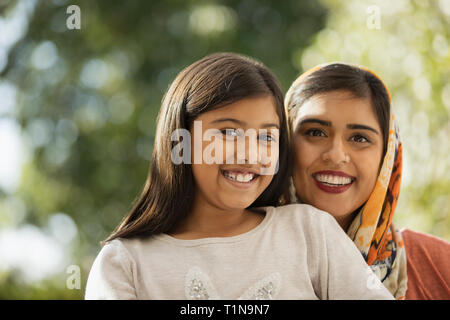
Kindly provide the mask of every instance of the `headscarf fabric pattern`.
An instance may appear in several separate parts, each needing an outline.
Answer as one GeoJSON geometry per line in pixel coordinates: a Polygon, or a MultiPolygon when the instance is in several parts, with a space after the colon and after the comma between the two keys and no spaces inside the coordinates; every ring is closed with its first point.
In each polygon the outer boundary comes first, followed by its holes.
{"type": "Polygon", "coordinates": [[[392,221],[399,195],[400,189],[402,166],[402,147],[399,136],[394,116],[391,112],[390,129],[388,147],[376,184],[369,198],[353,220],[347,232],[348,236],[352,239],[373,271],[396,299],[404,299],[407,287],[406,254],[401,234],[395,227],[392,221]]]}

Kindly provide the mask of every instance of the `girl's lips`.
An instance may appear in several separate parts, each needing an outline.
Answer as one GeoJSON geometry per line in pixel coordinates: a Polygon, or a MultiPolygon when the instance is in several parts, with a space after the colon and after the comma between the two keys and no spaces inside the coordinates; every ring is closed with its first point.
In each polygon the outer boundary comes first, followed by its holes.
{"type": "Polygon", "coordinates": [[[219,170],[222,176],[227,182],[236,187],[240,189],[247,189],[252,187],[256,182],[256,181],[259,177],[259,175],[255,174],[252,172],[247,172],[232,170],[219,170]],[[251,174],[255,176],[249,181],[245,182],[241,182],[234,179],[233,179],[226,174],[227,171],[229,172],[236,173],[247,174],[251,174]]]}

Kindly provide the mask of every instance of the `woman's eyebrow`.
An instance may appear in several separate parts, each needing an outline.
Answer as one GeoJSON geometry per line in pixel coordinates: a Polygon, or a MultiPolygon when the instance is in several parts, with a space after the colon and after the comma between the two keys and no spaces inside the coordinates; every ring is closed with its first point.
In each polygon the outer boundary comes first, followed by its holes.
{"type": "Polygon", "coordinates": [[[379,135],[379,132],[375,129],[369,126],[358,124],[349,124],[348,123],[347,128],[351,129],[368,130],[373,132],[379,135]]]}
{"type": "Polygon", "coordinates": [[[298,125],[298,127],[302,126],[303,124],[310,123],[314,123],[319,124],[325,126],[331,126],[331,122],[318,119],[314,118],[309,118],[301,121],[298,125]]]}
{"type": "MultiPolygon", "coordinates": [[[[225,122],[232,122],[243,127],[247,125],[247,123],[233,118],[220,118],[212,121],[213,124],[225,122]]],[[[274,127],[279,128],[279,125],[275,123],[265,123],[261,125],[260,128],[265,128],[274,127]]]]}
{"type": "MultiPolygon", "coordinates": [[[[299,127],[306,123],[314,123],[329,127],[332,123],[330,121],[326,121],[314,118],[309,118],[301,121],[298,126],[299,127]]],[[[375,129],[369,126],[360,124],[348,124],[346,127],[350,129],[368,130],[373,132],[379,135],[379,132],[375,129]]]]}

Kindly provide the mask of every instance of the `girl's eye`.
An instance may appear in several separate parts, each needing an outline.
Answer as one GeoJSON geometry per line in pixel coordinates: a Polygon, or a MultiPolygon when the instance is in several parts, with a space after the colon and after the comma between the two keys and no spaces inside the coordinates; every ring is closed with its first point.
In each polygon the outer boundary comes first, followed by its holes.
{"type": "Polygon", "coordinates": [[[238,136],[239,134],[237,130],[235,129],[228,128],[228,129],[219,130],[223,133],[221,134],[225,135],[228,138],[233,138],[238,136]]]}
{"type": "Polygon", "coordinates": [[[233,129],[225,129],[221,130],[222,134],[226,135],[233,136],[237,135],[236,131],[233,129]]]}
{"type": "Polygon", "coordinates": [[[305,132],[306,137],[307,136],[316,137],[326,137],[325,133],[321,130],[317,129],[310,129],[305,132]]]}
{"type": "Polygon", "coordinates": [[[269,142],[271,141],[276,142],[276,138],[273,135],[269,134],[263,134],[259,136],[259,139],[263,141],[269,142]]]}
{"type": "Polygon", "coordinates": [[[370,142],[367,138],[361,135],[355,135],[350,138],[351,141],[359,143],[363,143],[370,142]]]}

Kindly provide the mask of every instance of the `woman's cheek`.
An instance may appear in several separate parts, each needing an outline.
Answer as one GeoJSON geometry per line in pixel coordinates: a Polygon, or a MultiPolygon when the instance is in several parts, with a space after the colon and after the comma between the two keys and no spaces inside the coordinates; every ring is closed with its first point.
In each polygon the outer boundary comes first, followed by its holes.
{"type": "Polygon", "coordinates": [[[380,166],[381,156],[377,150],[367,150],[369,152],[361,153],[358,158],[357,163],[361,168],[360,170],[362,174],[366,175],[366,178],[369,182],[372,188],[374,187],[379,173],[380,166]]]}

